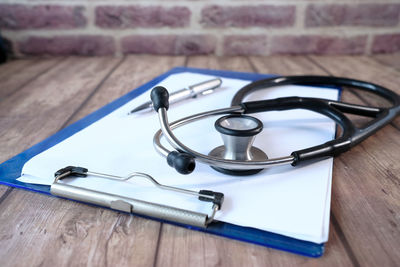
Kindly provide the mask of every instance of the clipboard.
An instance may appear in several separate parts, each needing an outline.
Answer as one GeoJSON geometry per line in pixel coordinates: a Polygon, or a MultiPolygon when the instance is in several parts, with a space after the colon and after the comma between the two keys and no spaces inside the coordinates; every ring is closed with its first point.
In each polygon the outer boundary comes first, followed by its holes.
{"type": "MultiPolygon", "coordinates": [[[[149,82],[135,89],[67,127],[21,153],[6,161],[0,165],[0,184],[24,189],[36,192],[50,195],[50,186],[23,183],[15,179],[20,177],[22,169],[25,163],[33,157],[55,145],[102,118],[146,91],[152,88],[170,75],[185,72],[189,72],[216,76],[220,77],[233,78],[253,81],[272,77],[273,75],[239,72],[211,70],[181,67],[177,67],[155,78],[149,82]]],[[[324,244],[318,244],[289,237],[266,231],[248,227],[244,227],[224,222],[214,222],[206,228],[201,228],[174,222],[157,219],[156,220],[187,228],[221,236],[237,240],[286,251],[310,257],[319,257],[323,255],[324,251],[324,244]]],[[[148,216],[134,214],[138,216],[151,219],[156,219],[148,216]]]]}

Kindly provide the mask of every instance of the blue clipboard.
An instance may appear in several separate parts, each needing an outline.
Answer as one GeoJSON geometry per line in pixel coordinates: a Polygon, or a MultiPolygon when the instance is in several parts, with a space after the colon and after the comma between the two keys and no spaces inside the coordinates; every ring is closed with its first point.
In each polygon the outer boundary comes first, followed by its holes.
{"type": "MultiPolygon", "coordinates": [[[[177,67],[155,78],[149,82],[139,87],[74,123],[12,158],[0,164],[0,184],[20,188],[50,195],[50,186],[23,183],[16,180],[20,175],[23,167],[26,162],[36,155],[46,150],[69,137],[107,115],[146,91],[152,88],[170,75],[185,72],[197,73],[229,78],[233,78],[253,81],[274,76],[270,75],[251,73],[201,69],[181,67],[177,67]]],[[[323,255],[325,245],[296,239],[281,235],[253,228],[240,226],[223,222],[215,222],[211,224],[205,229],[180,224],[173,222],[156,219],[156,220],[169,223],[187,228],[217,235],[233,239],[278,249],[310,257],[319,257],[323,255]]],[[[140,217],[150,218],[145,216],[140,217]]]]}

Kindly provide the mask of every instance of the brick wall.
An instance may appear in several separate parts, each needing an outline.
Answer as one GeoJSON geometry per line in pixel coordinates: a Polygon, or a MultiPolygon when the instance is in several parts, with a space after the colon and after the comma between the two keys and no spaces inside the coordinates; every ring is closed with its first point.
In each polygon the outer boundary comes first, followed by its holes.
{"type": "Polygon", "coordinates": [[[234,55],[308,54],[356,54],[389,53],[400,51],[400,0],[382,0],[378,1],[358,0],[223,0],[216,1],[201,0],[69,0],[0,0],[0,24],[1,34],[10,41],[17,56],[32,55],[67,55],[71,54],[84,55],[117,55],[133,53],[184,55],[201,54],[234,55]]]}

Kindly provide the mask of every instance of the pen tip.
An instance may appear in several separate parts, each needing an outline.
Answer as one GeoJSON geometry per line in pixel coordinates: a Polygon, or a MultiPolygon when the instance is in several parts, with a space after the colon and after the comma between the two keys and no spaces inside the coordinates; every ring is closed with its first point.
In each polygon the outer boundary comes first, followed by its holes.
{"type": "Polygon", "coordinates": [[[128,113],[128,115],[133,115],[131,114],[146,112],[144,111],[148,110],[148,104],[144,104],[142,105],[141,105],[135,108],[128,113]]]}
{"type": "Polygon", "coordinates": [[[136,107],[135,109],[132,110],[127,113],[127,115],[132,115],[138,111],[136,107]]]}

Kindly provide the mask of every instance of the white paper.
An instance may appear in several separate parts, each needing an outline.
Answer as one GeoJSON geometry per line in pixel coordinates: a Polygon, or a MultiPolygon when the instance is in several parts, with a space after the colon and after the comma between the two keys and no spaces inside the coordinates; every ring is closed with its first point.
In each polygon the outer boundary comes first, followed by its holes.
{"type": "MultiPolygon", "coordinates": [[[[221,211],[217,212],[216,219],[243,226],[247,226],[317,243],[324,242],[328,240],[332,159],[328,159],[304,166],[283,166],[266,169],[256,175],[240,177],[225,175],[217,172],[206,165],[198,163],[194,172],[189,175],[181,175],[167,165],[166,160],[155,152],[152,143],[153,135],[160,128],[156,112],[135,116],[126,114],[132,109],[148,100],[150,92],[146,92],[105,117],[60,143],[29,160],[23,168],[20,181],[31,183],[51,184],[56,170],[69,165],[81,166],[95,172],[126,176],[132,172],[144,172],[154,177],[159,183],[194,190],[206,189],[225,193],[225,201],[221,211]]],[[[320,144],[332,139],[335,129],[334,123],[321,115],[303,110],[293,110],[281,112],[267,112],[253,115],[264,123],[264,129],[256,138],[254,145],[266,152],[269,158],[288,156],[293,151],[320,144]]],[[[194,198],[155,189],[150,183],[139,180],[129,184],[91,177],[90,179],[69,179],[68,183],[97,190],[202,212],[208,212],[211,206],[194,198]]],[[[169,112],[170,121],[192,114],[218,108],[228,107],[234,93],[250,81],[223,78],[222,87],[210,95],[189,100],[171,105],[169,112]]],[[[216,116],[176,129],[175,133],[185,145],[205,154],[223,143],[221,138],[214,128],[216,116]]],[[[338,91],[333,89],[298,86],[285,86],[280,88],[257,91],[246,100],[255,100],[288,96],[302,96],[337,99],[338,91]]],[[[160,83],[171,91],[177,90],[186,86],[211,79],[211,76],[191,73],[181,73],[170,76],[160,83]]]]}

